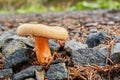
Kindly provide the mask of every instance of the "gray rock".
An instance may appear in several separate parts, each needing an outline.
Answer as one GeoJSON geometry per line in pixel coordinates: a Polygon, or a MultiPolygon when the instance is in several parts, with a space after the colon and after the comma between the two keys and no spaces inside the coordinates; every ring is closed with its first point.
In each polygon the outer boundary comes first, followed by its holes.
{"type": "Polygon", "coordinates": [[[67,69],[65,65],[65,63],[60,63],[58,64],[50,65],[50,67],[48,71],[47,70],[47,74],[48,80],[67,80],[68,78],[68,73],[67,69]]]}
{"type": "Polygon", "coordinates": [[[86,27],[95,26],[99,24],[97,23],[86,23],[85,25],[86,27]]]}
{"type": "Polygon", "coordinates": [[[120,36],[115,35],[114,38],[115,41],[120,41],[120,36]]]}
{"type": "Polygon", "coordinates": [[[107,51],[107,47],[103,47],[99,49],[99,53],[100,51],[102,55],[106,57],[107,51]]]}
{"type": "Polygon", "coordinates": [[[31,66],[27,68],[26,69],[21,71],[18,73],[13,75],[13,80],[24,80],[26,78],[31,77],[35,77],[35,71],[41,71],[42,70],[42,66],[34,65],[32,66],[31,66]]]}
{"type": "Polygon", "coordinates": [[[90,29],[89,33],[97,33],[98,31],[95,27],[94,29],[90,29]]]}
{"type": "Polygon", "coordinates": [[[35,71],[36,80],[44,80],[45,78],[45,71],[43,70],[41,71],[35,71]]]}
{"type": "Polygon", "coordinates": [[[32,53],[34,52],[30,49],[25,48],[21,48],[21,49],[15,51],[13,55],[11,55],[5,59],[4,64],[4,68],[8,68],[6,69],[11,68],[12,68],[14,72],[14,70],[19,70],[19,68],[23,65],[24,65],[29,62],[33,60],[32,56],[33,58],[32,53]]]}
{"type": "Polygon", "coordinates": [[[2,48],[2,54],[6,57],[10,56],[12,54],[17,50],[21,49],[22,48],[26,48],[26,46],[21,40],[17,40],[7,39],[4,43],[3,47],[2,48]]]}
{"type": "Polygon", "coordinates": [[[4,31],[5,29],[5,27],[0,24],[0,31],[4,31]]]}
{"type": "Polygon", "coordinates": [[[53,51],[59,50],[60,46],[58,43],[53,40],[50,39],[49,41],[49,45],[52,52],[53,51]]]}
{"type": "Polygon", "coordinates": [[[25,37],[21,37],[16,35],[12,36],[11,35],[8,39],[20,40],[24,42],[27,46],[34,47],[34,41],[31,39],[25,37]]]}
{"type": "Polygon", "coordinates": [[[92,48],[99,45],[100,44],[105,42],[105,38],[107,37],[107,34],[103,32],[98,32],[100,33],[93,33],[89,34],[87,38],[86,43],[90,49],[91,48],[92,48]]]}
{"type": "Polygon", "coordinates": [[[117,76],[116,78],[115,76],[113,80],[120,80],[120,76],[117,76]]]}
{"type": "Polygon", "coordinates": [[[70,52],[74,50],[87,48],[87,44],[84,44],[75,40],[76,39],[71,39],[73,40],[69,40],[65,43],[65,47],[64,47],[66,51],[70,53],[70,52]]]}
{"type": "Polygon", "coordinates": [[[112,25],[116,23],[113,21],[101,21],[100,24],[107,25],[112,25]]]}
{"type": "Polygon", "coordinates": [[[98,49],[94,48],[89,48],[87,49],[81,49],[72,51],[71,55],[73,64],[76,65],[90,65],[94,64],[101,65],[105,65],[105,57],[98,49]]]}
{"type": "Polygon", "coordinates": [[[120,61],[120,43],[116,43],[114,47],[111,52],[110,57],[114,63],[119,63],[120,61]]]}
{"type": "Polygon", "coordinates": [[[0,47],[2,47],[4,43],[4,42],[7,38],[16,34],[14,30],[8,30],[8,31],[1,34],[0,37],[0,47]]]}
{"type": "Polygon", "coordinates": [[[63,62],[62,61],[62,59],[60,58],[59,58],[55,59],[55,60],[51,62],[51,64],[55,64],[63,62]]]}
{"type": "Polygon", "coordinates": [[[120,54],[120,43],[116,43],[112,51],[113,54],[118,53],[120,54]]]}
{"type": "Polygon", "coordinates": [[[12,77],[13,71],[12,73],[12,69],[2,69],[4,70],[0,70],[0,78],[8,78],[12,77]]]}

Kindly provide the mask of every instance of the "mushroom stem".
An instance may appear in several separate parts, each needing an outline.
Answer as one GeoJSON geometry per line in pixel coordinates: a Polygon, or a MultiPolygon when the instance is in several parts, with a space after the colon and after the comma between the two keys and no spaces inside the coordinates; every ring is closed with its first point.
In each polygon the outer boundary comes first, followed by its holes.
{"type": "Polygon", "coordinates": [[[36,55],[39,63],[40,62],[42,64],[47,64],[51,58],[51,54],[48,41],[48,38],[35,36],[34,39],[35,39],[35,43],[36,55]]]}

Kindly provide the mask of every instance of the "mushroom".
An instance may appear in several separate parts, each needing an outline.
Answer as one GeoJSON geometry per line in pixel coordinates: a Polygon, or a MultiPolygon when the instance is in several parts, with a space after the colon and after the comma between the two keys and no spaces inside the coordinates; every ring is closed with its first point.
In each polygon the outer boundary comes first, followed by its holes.
{"type": "Polygon", "coordinates": [[[19,26],[16,31],[17,33],[17,35],[22,36],[28,35],[32,35],[34,38],[35,42],[35,46],[36,54],[38,61],[39,62],[42,64],[47,64],[52,57],[49,46],[48,40],[49,38],[53,39],[62,40],[66,40],[68,38],[68,34],[66,30],[67,29],[65,29],[61,27],[51,27],[41,24],[23,24],[19,26]]]}

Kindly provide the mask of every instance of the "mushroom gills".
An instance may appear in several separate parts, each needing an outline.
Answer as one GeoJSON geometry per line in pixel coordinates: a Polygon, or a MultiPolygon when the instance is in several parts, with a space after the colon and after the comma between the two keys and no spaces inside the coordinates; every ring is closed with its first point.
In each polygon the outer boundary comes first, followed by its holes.
{"type": "Polygon", "coordinates": [[[48,38],[38,36],[34,36],[35,42],[36,47],[35,45],[36,53],[36,55],[39,63],[40,62],[42,64],[47,64],[51,58],[52,57],[51,54],[49,46],[48,38]]]}

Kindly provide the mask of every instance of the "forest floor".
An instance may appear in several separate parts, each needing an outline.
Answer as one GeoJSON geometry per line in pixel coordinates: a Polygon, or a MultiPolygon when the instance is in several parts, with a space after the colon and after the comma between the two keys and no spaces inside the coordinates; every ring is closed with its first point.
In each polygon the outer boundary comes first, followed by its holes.
{"type": "MultiPolygon", "coordinates": [[[[104,39],[105,43],[97,43],[94,45],[93,45],[94,43],[90,45],[87,46],[90,48],[96,48],[96,47],[100,49],[105,47],[107,50],[107,52],[102,54],[105,54],[105,60],[106,62],[104,66],[96,65],[98,63],[93,61],[94,64],[95,62],[95,65],[91,65],[91,67],[89,64],[82,66],[83,64],[78,60],[78,62],[77,64],[74,60],[74,56],[76,56],[72,53],[77,53],[73,51],[78,51],[73,49],[72,48],[73,52],[70,52],[71,56],[68,55],[69,51],[68,50],[68,53],[66,49],[63,49],[66,44],[62,46],[62,52],[60,50],[57,52],[64,53],[65,50],[66,52],[66,54],[60,55],[54,57],[60,58],[60,57],[62,58],[62,62],[66,64],[68,72],[69,72],[69,80],[74,80],[78,79],[85,80],[105,80],[105,78],[108,78],[106,80],[110,80],[110,78],[113,80],[119,80],[118,73],[120,73],[120,66],[119,61],[120,63],[119,56],[117,53],[118,57],[114,56],[114,54],[112,54],[112,57],[109,57],[112,52],[112,49],[116,46],[114,45],[120,42],[120,10],[120,9],[115,10],[99,10],[85,11],[87,10],[82,11],[78,11],[62,12],[53,12],[39,13],[35,13],[17,14],[0,14],[0,21],[1,27],[2,25],[1,30],[4,27],[4,32],[10,29],[16,29],[20,24],[27,23],[37,23],[44,24],[50,26],[58,26],[63,27],[67,29],[69,34],[69,38],[68,41],[74,39],[84,44],[86,44],[86,42],[90,34],[90,33],[94,33],[105,32],[108,36],[106,40],[105,41],[104,39]],[[100,75],[103,77],[99,77],[101,76],[97,74],[99,73],[102,73],[104,75],[100,75]],[[113,37],[118,36],[119,38],[115,38],[113,37]],[[82,65],[79,66],[78,64],[82,64],[82,65]],[[89,47],[92,45],[94,47],[89,47]],[[72,62],[72,63],[70,62],[71,60],[72,62]],[[116,73],[116,74],[114,73],[115,71],[116,73]],[[117,76],[113,76],[116,75],[118,75],[117,76]],[[119,72],[116,72],[117,71],[119,72]],[[115,75],[112,75],[113,74],[115,75]],[[107,77],[106,76],[107,74],[107,77]]],[[[62,43],[58,41],[58,42],[61,46],[62,43]]],[[[120,50],[118,50],[119,55],[120,54],[120,50]]],[[[91,60],[90,64],[92,63],[92,61],[91,60]]],[[[100,64],[103,63],[102,61],[100,64]]],[[[94,51],[93,54],[95,54],[94,51]]],[[[93,58],[89,59],[92,60],[92,59],[93,58]]],[[[93,59],[96,60],[98,59],[93,59]]],[[[84,56],[83,54],[82,56],[84,56]]],[[[77,47],[77,44],[76,45],[77,47]]],[[[89,50],[88,51],[89,53],[89,50]]],[[[82,58],[81,59],[82,61],[82,58]]]]}

